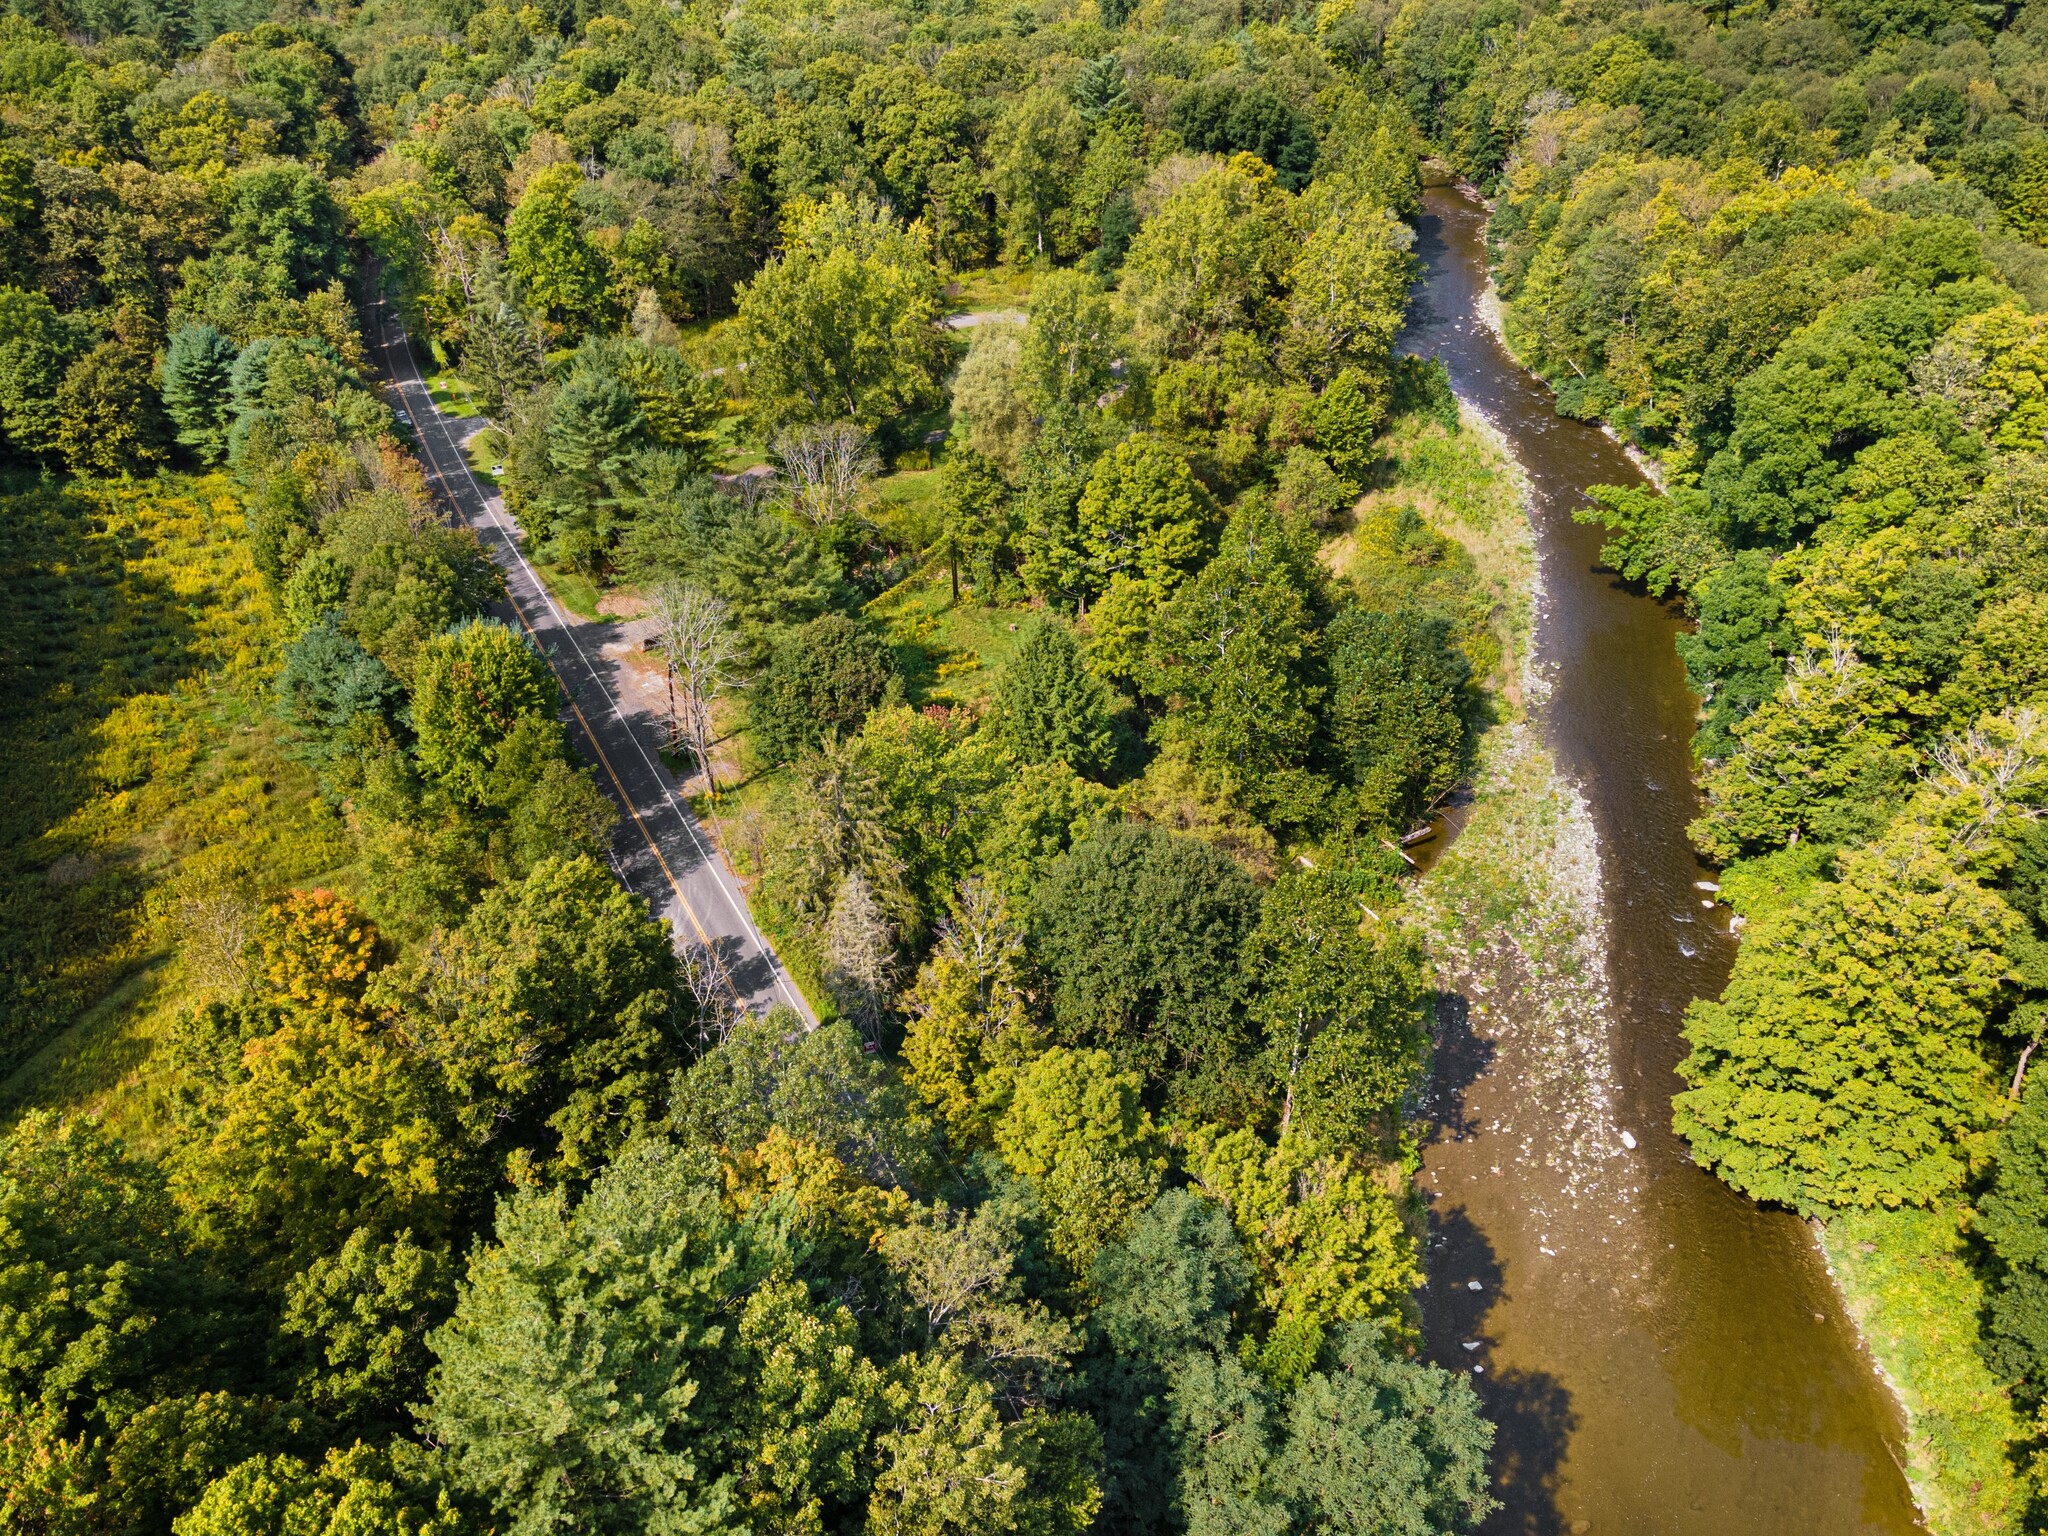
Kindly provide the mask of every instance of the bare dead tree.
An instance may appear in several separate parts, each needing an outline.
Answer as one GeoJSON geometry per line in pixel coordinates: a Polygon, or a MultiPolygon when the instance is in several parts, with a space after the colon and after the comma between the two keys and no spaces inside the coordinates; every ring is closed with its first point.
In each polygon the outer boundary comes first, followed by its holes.
{"type": "Polygon", "coordinates": [[[736,665],[744,653],[725,602],[702,589],[673,580],[660,582],[649,595],[649,611],[654,627],[651,643],[667,662],[669,685],[669,722],[671,745],[689,745],[713,797],[717,792],[712,761],[712,709],[717,699],[736,679],[736,665]]]}
{"type": "Polygon", "coordinates": [[[766,503],[774,500],[779,493],[781,478],[772,466],[763,465],[723,478],[719,482],[723,493],[751,513],[766,503]]]}
{"type": "Polygon", "coordinates": [[[177,898],[174,914],[188,975],[204,990],[230,996],[239,991],[248,979],[250,968],[249,952],[256,936],[258,913],[255,903],[231,880],[214,879],[188,882],[177,898]]]}
{"type": "Polygon", "coordinates": [[[678,955],[678,965],[684,983],[694,1002],[695,1032],[700,1050],[720,1045],[743,1016],[725,968],[716,953],[705,943],[685,944],[678,955]]]}
{"type": "Polygon", "coordinates": [[[828,983],[841,1007],[871,1044],[878,1044],[896,976],[895,931],[883,907],[864,875],[856,870],[844,876],[834,901],[826,934],[828,983]]]}
{"type": "Polygon", "coordinates": [[[793,511],[814,525],[824,525],[852,511],[879,466],[861,429],[850,421],[781,430],[770,444],[789,481],[793,511]]]}

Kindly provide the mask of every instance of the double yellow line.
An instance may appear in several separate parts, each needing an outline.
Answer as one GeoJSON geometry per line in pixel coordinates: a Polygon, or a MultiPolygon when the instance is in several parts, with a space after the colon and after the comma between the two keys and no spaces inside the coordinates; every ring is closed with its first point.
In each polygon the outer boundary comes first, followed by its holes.
{"type": "Polygon", "coordinates": [[[598,736],[524,613],[508,581],[507,602],[557,682],[565,699],[614,787],[618,800],[627,811],[659,865],[706,953],[717,967],[720,977],[736,1003],[744,1009],[745,1001],[659,847],[606,753],[598,736]]]}
{"type": "MultiPolygon", "coordinates": [[[[616,798],[629,814],[661,869],[698,938],[736,1004],[745,1010],[746,1002],[655,839],[570,688],[525,613],[508,575],[505,600],[551,673],[616,792],[616,798]]],[[[426,440],[424,428],[420,434],[429,469],[459,516],[461,508],[452,484],[426,440]]],[[[428,387],[420,380],[428,411],[439,415],[428,387]]],[[[461,451],[444,430],[444,445],[457,454],[461,451]]],[[[513,537],[500,518],[500,531],[508,538],[513,537]]],[[[388,355],[390,341],[382,343],[388,355]]],[[[707,849],[707,856],[716,857],[715,852],[707,849]]]]}

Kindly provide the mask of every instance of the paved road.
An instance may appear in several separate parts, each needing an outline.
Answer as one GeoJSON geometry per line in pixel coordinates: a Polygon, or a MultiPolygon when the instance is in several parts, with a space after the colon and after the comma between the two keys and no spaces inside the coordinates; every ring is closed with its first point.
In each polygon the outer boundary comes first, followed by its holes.
{"type": "Polygon", "coordinates": [[[622,880],[671,922],[679,949],[694,945],[710,950],[728,992],[749,1011],[760,1015],[778,1002],[815,1021],[771,946],[755,925],[742,892],[707,834],[682,800],[658,752],[659,722],[622,706],[618,664],[602,651],[616,637],[613,625],[583,621],[560,608],[527,561],[502,501],[474,476],[460,445],[465,433],[433,404],[397,310],[380,296],[366,312],[388,378],[409,417],[430,475],[506,576],[505,617],[520,624],[545,653],[569,703],[572,735],[623,812],[612,841],[611,859],[622,880]]]}

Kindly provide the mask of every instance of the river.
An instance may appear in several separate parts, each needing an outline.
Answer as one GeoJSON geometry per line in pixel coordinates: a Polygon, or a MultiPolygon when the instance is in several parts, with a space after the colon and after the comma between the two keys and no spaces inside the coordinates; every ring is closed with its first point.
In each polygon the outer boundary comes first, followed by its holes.
{"type": "Polygon", "coordinates": [[[1487,285],[1483,206],[1462,192],[1431,188],[1417,226],[1421,275],[1401,349],[1442,359],[1461,398],[1499,429],[1528,475],[1543,594],[1536,616],[1536,660],[1550,687],[1535,719],[1562,773],[1582,795],[1597,837],[1606,946],[1605,1113],[1615,1139],[1595,1176],[1583,1176],[1584,1150],[1530,1094],[1515,1051],[1498,1045],[1484,1009],[1513,999],[1450,999],[1453,1027],[1440,1048],[1437,1089],[1445,1127],[1426,1147],[1421,1181],[1431,1200],[1432,1247],[1424,1329],[1432,1358],[1470,1374],[1499,1430],[1496,1489],[1505,1506],[1488,1531],[1632,1536],[1903,1533],[1920,1529],[1903,1474],[1900,1415],[1860,1347],[1809,1234],[1791,1214],[1757,1208],[1693,1165],[1668,1124],[1687,1001],[1721,990],[1733,953],[1724,911],[1705,908],[1685,827],[1697,811],[1688,751],[1695,706],[1672,644],[1682,616],[1626,587],[1597,563],[1601,532],[1571,521],[1587,485],[1641,481],[1622,449],[1598,430],[1556,416],[1547,387],[1512,363],[1481,316],[1487,285]]]}

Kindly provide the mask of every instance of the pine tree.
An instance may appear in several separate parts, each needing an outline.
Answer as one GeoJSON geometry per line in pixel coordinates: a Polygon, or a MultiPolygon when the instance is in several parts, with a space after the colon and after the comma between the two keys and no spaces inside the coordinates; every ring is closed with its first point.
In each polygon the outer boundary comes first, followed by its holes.
{"type": "Polygon", "coordinates": [[[1110,696],[1102,683],[1085,668],[1071,633],[1061,621],[1047,617],[1035,623],[996,680],[993,699],[994,728],[1013,752],[1026,764],[1064,763],[1084,773],[1106,768],[1110,754],[1110,696]]]}
{"type": "Polygon", "coordinates": [[[1470,681],[1470,665],[1453,645],[1446,620],[1404,609],[1388,612],[1353,607],[1338,615],[1327,631],[1330,677],[1329,734],[1368,810],[1400,824],[1399,831],[1430,809],[1455,783],[1463,764],[1465,726],[1462,711],[1470,681]]]}
{"type": "Polygon", "coordinates": [[[165,409],[177,429],[177,442],[192,449],[204,463],[218,463],[227,453],[227,430],[231,417],[231,375],[238,350],[230,339],[210,325],[200,323],[184,327],[170,337],[162,366],[162,398],[165,409]]]}
{"type": "Polygon", "coordinates": [[[1316,731],[1316,708],[1324,694],[1319,639],[1324,599],[1311,548],[1282,523],[1262,499],[1248,499],[1233,516],[1217,555],[1157,613],[1143,677],[1148,691],[1173,701],[1169,735],[1187,744],[1196,762],[1236,776],[1256,787],[1262,777],[1303,763],[1316,731]]]}
{"type": "Polygon", "coordinates": [[[895,674],[894,656],[875,631],[835,613],[814,620],[788,635],[775,651],[766,672],[755,685],[748,715],[756,750],[770,762],[791,761],[829,736],[851,737],[880,702],[895,674]]]}

